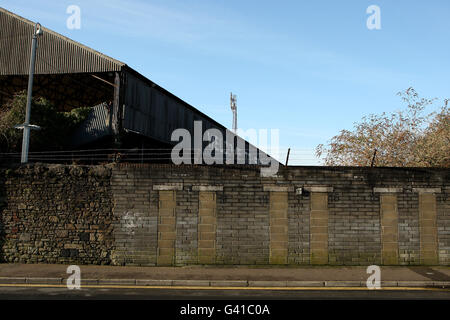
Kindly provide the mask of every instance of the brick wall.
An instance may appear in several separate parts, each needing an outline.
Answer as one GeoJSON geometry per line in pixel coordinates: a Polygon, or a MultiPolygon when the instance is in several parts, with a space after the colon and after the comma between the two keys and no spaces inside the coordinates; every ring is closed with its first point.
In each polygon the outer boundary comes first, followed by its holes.
{"type": "Polygon", "coordinates": [[[450,265],[450,197],[449,199],[450,191],[450,187],[448,184],[448,179],[445,188],[443,186],[443,193],[437,194],[437,230],[438,240],[439,260],[439,264],[444,265],[450,265]]]}
{"type": "Polygon", "coordinates": [[[419,212],[418,204],[419,200],[419,193],[404,193],[399,195],[398,196],[398,212],[399,216],[398,223],[399,241],[398,239],[399,253],[399,264],[404,265],[412,265],[419,264],[420,250],[419,212]]]}
{"type": "Polygon", "coordinates": [[[5,191],[6,206],[1,214],[0,225],[4,225],[4,237],[3,253],[5,260],[19,262],[48,262],[109,263],[117,265],[257,264],[320,264],[343,265],[396,264],[407,265],[437,263],[450,266],[450,237],[449,170],[442,169],[360,168],[334,167],[282,167],[275,178],[260,177],[258,168],[246,166],[240,167],[190,166],[118,164],[113,166],[82,167],[38,165],[16,169],[9,169],[0,189],[5,191]]]}

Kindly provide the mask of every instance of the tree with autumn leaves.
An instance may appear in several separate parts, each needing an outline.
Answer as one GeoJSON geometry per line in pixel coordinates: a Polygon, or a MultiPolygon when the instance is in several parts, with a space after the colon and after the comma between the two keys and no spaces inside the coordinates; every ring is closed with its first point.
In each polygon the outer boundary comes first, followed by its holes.
{"type": "Polygon", "coordinates": [[[321,144],[317,146],[315,154],[319,157],[324,157],[324,164],[332,166],[369,166],[406,167],[450,167],[450,116],[448,106],[448,99],[444,100],[439,112],[425,113],[426,107],[434,103],[437,99],[429,99],[421,98],[413,88],[408,88],[407,90],[397,93],[407,105],[406,109],[387,114],[383,113],[379,115],[372,114],[362,118],[361,122],[355,123],[353,131],[343,130],[325,145],[321,144]]]}

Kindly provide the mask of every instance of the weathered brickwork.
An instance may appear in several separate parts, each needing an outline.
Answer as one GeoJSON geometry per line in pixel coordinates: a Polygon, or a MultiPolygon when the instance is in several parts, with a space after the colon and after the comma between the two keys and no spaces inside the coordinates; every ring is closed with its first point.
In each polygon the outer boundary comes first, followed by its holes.
{"type": "Polygon", "coordinates": [[[188,166],[133,164],[118,164],[105,166],[67,166],[33,165],[2,170],[0,182],[0,240],[0,259],[12,262],[30,262],[131,265],[246,264],[319,264],[344,265],[397,264],[405,265],[432,264],[450,265],[450,201],[449,170],[439,169],[350,168],[342,167],[297,167],[281,168],[276,177],[261,177],[258,168],[249,166],[188,166]]]}
{"type": "Polygon", "coordinates": [[[438,246],[437,231],[436,218],[437,214],[436,203],[436,198],[435,194],[429,193],[419,193],[419,217],[420,239],[420,263],[427,265],[434,265],[438,263],[438,246]]]}
{"type": "Polygon", "coordinates": [[[111,181],[111,186],[113,193],[113,213],[116,218],[116,222],[114,226],[114,234],[115,244],[112,255],[111,263],[115,265],[156,265],[157,261],[158,235],[158,208],[159,194],[157,190],[153,190],[152,180],[150,174],[131,169],[125,168],[121,170],[115,167],[112,174],[111,181]]]}
{"type": "Polygon", "coordinates": [[[310,249],[311,259],[310,257],[311,264],[320,264],[324,265],[328,263],[329,256],[328,251],[328,221],[329,217],[328,206],[328,194],[325,192],[312,192],[310,202],[310,249]]]}
{"type": "Polygon", "coordinates": [[[382,265],[397,265],[399,258],[398,235],[398,200],[396,194],[382,194],[380,201],[381,208],[380,209],[381,220],[382,250],[382,265]]]}
{"type": "Polygon", "coordinates": [[[176,191],[172,190],[160,190],[159,193],[158,222],[158,238],[157,261],[157,266],[170,266],[174,264],[175,258],[175,245],[177,238],[177,233],[176,229],[177,221],[176,209],[177,205],[176,191]]]}
{"type": "Polygon", "coordinates": [[[199,198],[198,221],[198,262],[201,264],[214,264],[216,255],[216,228],[217,224],[216,201],[216,196],[215,192],[207,191],[200,191],[199,198]]]}
{"type": "Polygon", "coordinates": [[[437,229],[438,239],[439,261],[439,265],[450,265],[450,197],[450,186],[442,187],[442,192],[436,194],[437,208],[437,229]]]}
{"type": "Polygon", "coordinates": [[[176,250],[175,264],[178,265],[197,264],[198,260],[198,234],[199,214],[198,216],[199,208],[199,192],[197,191],[183,189],[183,190],[176,190],[176,229],[177,233],[175,246],[176,250]]]}
{"type": "Polygon", "coordinates": [[[288,191],[274,191],[270,191],[270,209],[269,213],[270,217],[270,245],[269,264],[287,264],[288,258],[288,242],[289,238],[288,229],[288,191]]]}
{"type": "Polygon", "coordinates": [[[309,195],[298,195],[293,192],[288,192],[288,201],[289,205],[288,210],[288,264],[310,264],[310,218],[309,195]]]}
{"type": "Polygon", "coordinates": [[[361,176],[351,174],[357,181],[345,180],[333,186],[333,192],[328,194],[329,204],[329,263],[339,265],[356,265],[381,264],[381,238],[380,215],[380,203],[379,194],[373,192],[373,188],[361,182],[361,176]]]}
{"type": "Polygon", "coordinates": [[[418,198],[418,193],[408,192],[406,193],[397,193],[398,205],[398,227],[399,243],[398,241],[399,249],[399,265],[416,265],[420,264],[420,242],[419,221],[418,198]]]}
{"type": "MultiPolygon", "coordinates": [[[[270,226],[269,217],[269,191],[263,191],[262,183],[250,180],[238,181],[243,172],[235,171],[230,180],[222,180],[223,186],[223,192],[217,192],[217,213],[216,262],[220,264],[267,264],[269,261],[269,247],[270,237],[269,230],[270,226]]],[[[254,172],[252,179],[259,179],[258,172],[254,172]]]]}

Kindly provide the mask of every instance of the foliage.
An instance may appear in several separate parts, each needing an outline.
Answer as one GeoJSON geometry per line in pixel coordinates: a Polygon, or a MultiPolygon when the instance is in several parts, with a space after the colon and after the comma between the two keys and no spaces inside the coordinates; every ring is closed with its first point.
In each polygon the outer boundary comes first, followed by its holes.
{"type": "Polygon", "coordinates": [[[331,139],[325,147],[322,143],[316,147],[316,153],[318,157],[325,155],[324,161],[326,165],[334,166],[338,165],[351,166],[370,166],[376,149],[375,166],[410,167],[450,167],[450,117],[447,105],[449,100],[445,100],[440,112],[425,114],[425,108],[434,103],[435,99],[422,99],[412,87],[398,94],[407,105],[406,110],[397,111],[390,114],[383,113],[379,115],[372,114],[362,118],[361,122],[355,124],[353,131],[343,130],[331,139]]]}
{"type": "MultiPolygon", "coordinates": [[[[67,141],[74,129],[86,119],[90,111],[88,107],[74,109],[69,112],[59,112],[54,105],[44,98],[40,97],[32,98],[30,121],[31,124],[40,126],[42,130],[36,131],[32,130],[30,136],[30,151],[61,149],[66,145],[67,141]]],[[[13,97],[10,101],[0,108],[0,149],[4,152],[20,152],[22,142],[23,130],[12,128],[16,125],[24,123],[27,96],[24,90],[13,97]]]]}

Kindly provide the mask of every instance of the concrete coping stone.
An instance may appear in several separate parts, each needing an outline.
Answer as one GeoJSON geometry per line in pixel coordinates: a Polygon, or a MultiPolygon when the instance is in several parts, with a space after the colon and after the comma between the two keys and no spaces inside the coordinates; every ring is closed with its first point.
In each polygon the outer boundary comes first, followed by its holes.
{"type": "MultiPolygon", "coordinates": [[[[382,279],[381,283],[381,287],[397,287],[398,285],[398,281],[383,281],[382,279]]],[[[362,281],[362,284],[367,283],[367,282],[362,281]]]]}
{"type": "Polygon", "coordinates": [[[26,282],[26,278],[24,277],[0,277],[0,284],[25,284],[26,282]]]}
{"type": "MultiPolygon", "coordinates": [[[[366,287],[366,281],[300,281],[290,280],[276,281],[272,280],[268,281],[227,280],[168,280],[146,279],[81,279],[81,285],[123,285],[152,286],[162,286],[217,287],[366,287]]],[[[450,288],[450,281],[433,281],[381,281],[381,287],[429,287],[450,288]]],[[[11,277],[0,277],[0,284],[45,284],[49,285],[56,284],[65,284],[65,279],[61,278],[33,278],[11,277]]]]}
{"type": "Polygon", "coordinates": [[[97,279],[85,279],[81,278],[81,285],[98,285],[99,280],[97,279]]]}
{"type": "Polygon", "coordinates": [[[172,280],[155,280],[141,279],[137,279],[136,281],[136,285],[141,286],[172,286],[173,282],[172,280]]]}
{"type": "Polygon", "coordinates": [[[373,190],[374,193],[401,193],[403,192],[403,188],[399,187],[374,187],[373,190]]]}
{"type": "Polygon", "coordinates": [[[417,193],[441,193],[441,188],[412,188],[412,192],[417,193]]]}
{"type": "Polygon", "coordinates": [[[328,287],[359,287],[364,285],[365,286],[366,284],[360,281],[325,281],[325,286],[328,287]]]}
{"type": "Polygon", "coordinates": [[[324,281],[287,281],[286,284],[287,287],[324,287],[325,283],[324,281]]]}
{"type": "Polygon", "coordinates": [[[285,192],[294,191],[294,190],[293,186],[289,186],[273,185],[264,185],[263,188],[264,191],[275,192],[285,192]]]}
{"type": "Polygon", "coordinates": [[[211,280],[210,282],[210,286],[213,287],[247,287],[248,285],[248,281],[246,280],[211,280]]]}
{"type": "Polygon", "coordinates": [[[99,285],[134,285],[136,284],[136,280],[134,279],[99,279],[98,282],[99,285]]]}
{"type": "Polygon", "coordinates": [[[287,281],[248,281],[248,286],[251,287],[286,287],[287,285],[287,281]]]}
{"type": "Polygon", "coordinates": [[[333,187],[329,186],[304,186],[303,189],[310,192],[323,193],[333,192],[333,187]]]}
{"type": "Polygon", "coordinates": [[[450,281],[434,281],[433,284],[434,288],[435,287],[450,288],[450,281]]]}
{"type": "Polygon", "coordinates": [[[26,281],[27,284],[62,284],[63,282],[63,278],[27,278],[26,281]]]}
{"type": "Polygon", "coordinates": [[[193,187],[192,185],[192,190],[195,191],[223,191],[223,186],[213,185],[194,185],[193,187]]]}
{"type": "Polygon", "coordinates": [[[398,286],[401,287],[421,287],[434,286],[435,281],[398,281],[398,286]]]}
{"type": "Polygon", "coordinates": [[[163,184],[153,185],[153,190],[158,191],[165,191],[178,190],[178,191],[183,189],[183,184],[181,183],[166,183],[168,184],[163,184]]]}
{"type": "Polygon", "coordinates": [[[201,286],[205,287],[210,286],[210,281],[208,280],[173,280],[172,283],[173,286],[201,286]]]}

